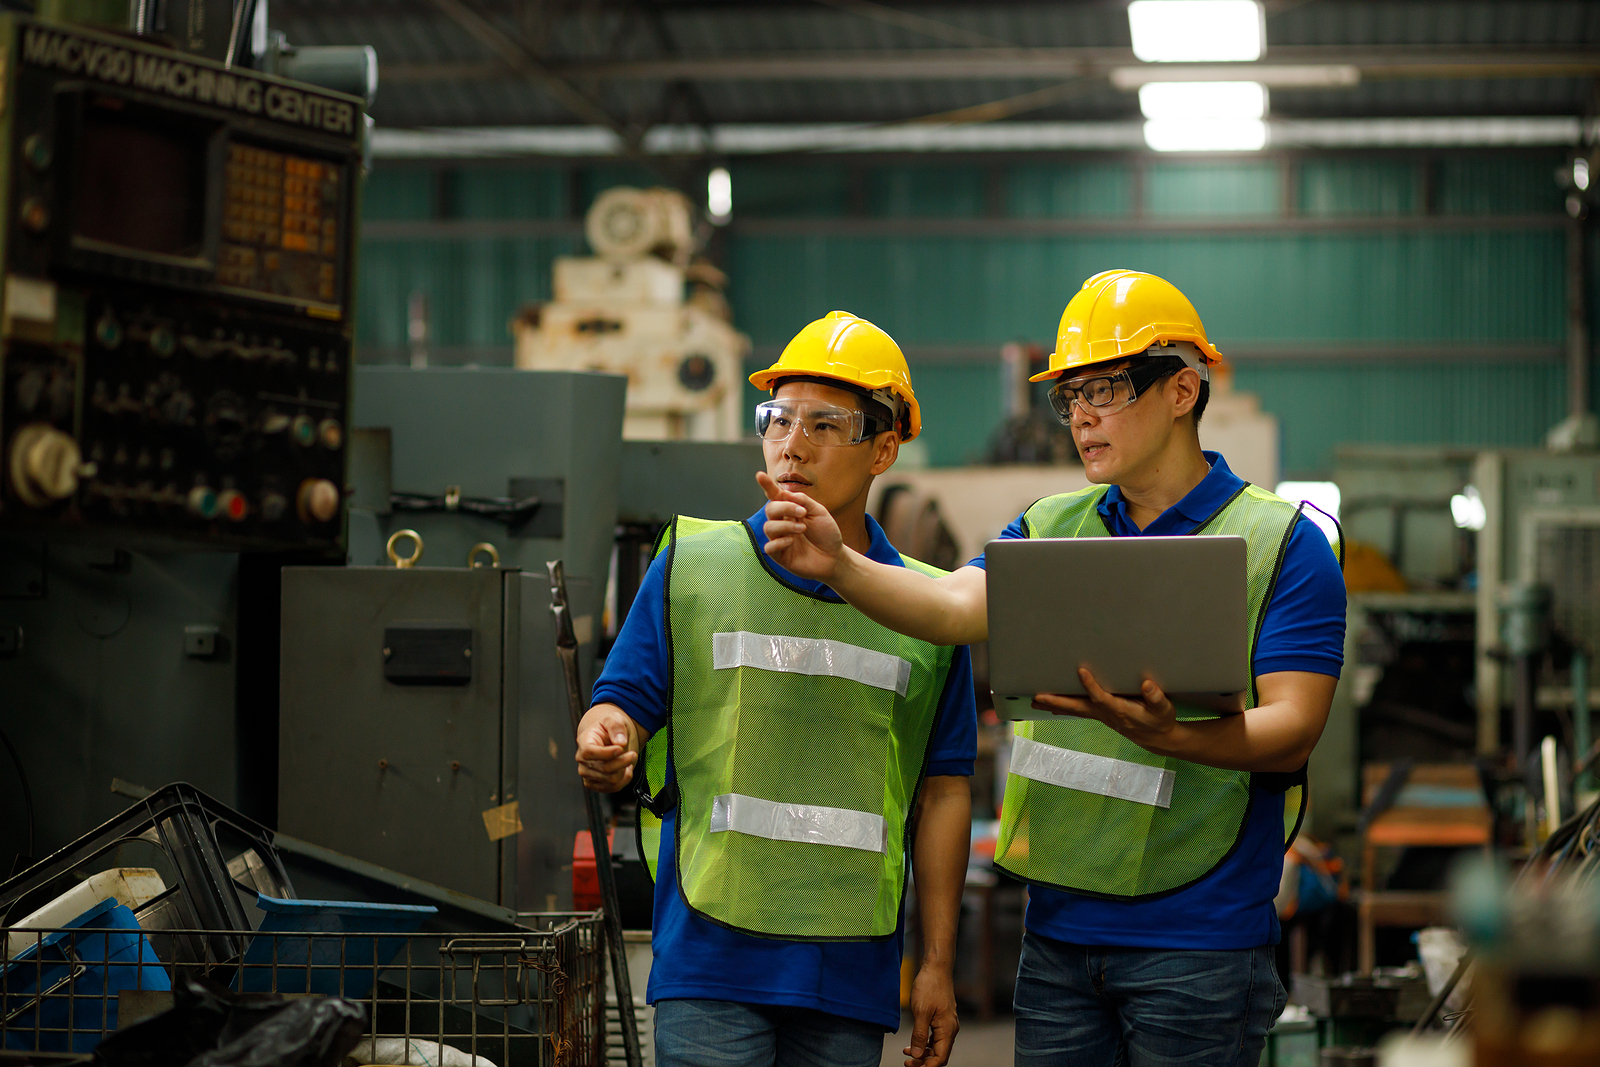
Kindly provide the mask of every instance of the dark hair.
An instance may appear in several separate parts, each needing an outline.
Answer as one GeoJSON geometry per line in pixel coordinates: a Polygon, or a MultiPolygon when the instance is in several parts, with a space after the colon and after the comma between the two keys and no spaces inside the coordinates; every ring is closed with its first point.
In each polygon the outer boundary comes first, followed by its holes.
{"type": "Polygon", "coordinates": [[[899,429],[888,407],[881,402],[872,398],[867,390],[851,382],[821,376],[795,375],[776,379],[772,384],[771,391],[774,396],[783,385],[793,382],[802,382],[813,383],[840,389],[851,393],[857,397],[862,413],[875,422],[878,428],[875,433],[899,429]]]}
{"type": "MultiPolygon", "coordinates": [[[[1149,356],[1149,365],[1161,371],[1158,381],[1164,380],[1184,369],[1187,365],[1181,357],[1173,355],[1149,356]]],[[[1202,380],[1192,414],[1197,428],[1208,402],[1210,389],[1208,381],[1202,380]]]]}

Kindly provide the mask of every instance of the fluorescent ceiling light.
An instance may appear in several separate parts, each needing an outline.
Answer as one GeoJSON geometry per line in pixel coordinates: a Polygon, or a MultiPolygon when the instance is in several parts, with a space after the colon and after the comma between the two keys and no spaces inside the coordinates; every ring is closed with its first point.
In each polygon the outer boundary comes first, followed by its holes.
{"type": "Polygon", "coordinates": [[[1360,84],[1360,68],[1352,65],[1250,66],[1247,71],[1232,66],[1181,64],[1143,65],[1114,68],[1109,78],[1116,88],[1130,91],[1152,82],[1180,82],[1235,81],[1245,74],[1253,81],[1272,87],[1309,88],[1351,87],[1360,84]]]}
{"type": "Polygon", "coordinates": [[[1139,91],[1141,111],[1147,119],[1262,119],[1267,107],[1267,94],[1264,86],[1255,82],[1157,82],[1143,85],[1139,91]]]}
{"type": "Polygon", "coordinates": [[[1266,123],[1260,119],[1164,119],[1147,121],[1143,127],[1146,146],[1156,151],[1257,151],[1265,146],[1267,138],[1266,123]]]}
{"type": "Polygon", "coordinates": [[[726,221],[732,213],[731,175],[726,168],[718,167],[709,172],[707,183],[707,210],[713,221],[720,223],[726,221]]]}
{"type": "Polygon", "coordinates": [[[1253,0],[1133,0],[1127,12],[1135,57],[1145,62],[1204,61],[1252,61],[1260,58],[1265,44],[1264,16],[1261,4],[1253,0]]]}

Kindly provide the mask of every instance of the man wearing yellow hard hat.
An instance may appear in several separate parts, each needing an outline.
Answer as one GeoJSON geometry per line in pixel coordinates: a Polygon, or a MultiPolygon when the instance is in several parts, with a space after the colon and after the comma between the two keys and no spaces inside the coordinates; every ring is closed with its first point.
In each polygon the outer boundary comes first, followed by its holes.
{"type": "MultiPolygon", "coordinates": [[[[1325,537],[1295,506],[1234,476],[1221,455],[1201,449],[1197,427],[1209,396],[1209,367],[1220,359],[1190,301],[1170,283],[1154,275],[1119,269],[1091,277],[1065,308],[1050,368],[1032,380],[1049,381],[1051,406],[1071,431],[1092,486],[1035,502],[1003,533],[1004,538],[1234,534],[1247,539],[1252,685],[1232,714],[1177,706],[1149,679],[1135,699],[1110,695],[1082,670],[1086,698],[1041,694],[1034,703],[1060,717],[1017,724],[1017,736],[1056,755],[1168,768],[1188,785],[1169,807],[1010,773],[995,863],[1031,885],[1016,996],[1017,1064],[1254,1065],[1285,998],[1271,955],[1280,933],[1274,908],[1286,838],[1295,832],[1307,759],[1322,730],[1341,665],[1346,596],[1337,561],[1325,537]]],[[[825,505],[799,488],[769,487],[766,551],[784,568],[824,583],[865,615],[897,631],[933,643],[969,643],[987,638],[987,596],[983,556],[942,579],[879,565],[850,547],[825,505]]],[[[1087,612],[1117,592],[1118,576],[1061,610],[1087,612]]]]}
{"type": "MultiPolygon", "coordinates": [[[[968,650],[906,637],[868,619],[815,581],[790,573],[765,553],[764,510],[744,521],[712,522],[678,515],[670,524],[599,679],[577,736],[579,770],[588,788],[613,793],[640,774],[641,801],[657,818],[641,817],[641,850],[656,880],[649,1001],[654,1004],[657,1067],[877,1067],[886,1033],[900,1024],[900,972],[908,863],[915,873],[925,959],[911,989],[914,1027],[906,1063],[934,1067],[947,1063],[957,1027],[951,968],[968,848],[976,721],[968,650]]],[[[749,379],[772,396],[755,408],[770,491],[801,490],[830,510],[840,539],[865,560],[932,578],[946,573],[899,554],[866,511],[867,491],[920,429],[920,412],[904,357],[887,333],[857,316],[837,311],[803,328],[772,366],[749,379]]]]}

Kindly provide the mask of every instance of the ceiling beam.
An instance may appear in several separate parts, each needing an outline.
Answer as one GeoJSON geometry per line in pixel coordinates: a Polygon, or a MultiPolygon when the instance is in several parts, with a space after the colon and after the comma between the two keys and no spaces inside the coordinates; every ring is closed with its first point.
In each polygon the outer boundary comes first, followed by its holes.
{"type": "Polygon", "coordinates": [[[499,80],[517,76],[537,84],[577,117],[587,122],[609,128],[622,140],[627,155],[638,155],[641,131],[635,130],[613,117],[587,94],[573,85],[561,74],[555,71],[523,42],[509,34],[467,0],[430,0],[431,5],[495,54],[499,80]]]}
{"type": "MultiPolygon", "coordinates": [[[[1168,64],[1140,64],[1127,48],[1084,48],[892,50],[661,57],[621,61],[543,60],[543,75],[566,84],[613,81],[850,81],[1059,79],[1109,74],[1120,68],[1166,70],[1168,64]]],[[[1270,82],[1269,72],[1332,66],[1357,68],[1363,80],[1424,79],[1546,78],[1600,75],[1600,51],[1536,49],[1339,48],[1319,47],[1276,47],[1259,63],[1206,63],[1182,64],[1198,81],[1224,77],[1250,81],[1256,69],[1270,82]]],[[[386,63],[381,70],[385,83],[504,80],[514,75],[514,66],[502,55],[491,61],[448,63],[386,63]]],[[[460,4],[462,0],[433,0],[439,4],[460,4]]]]}

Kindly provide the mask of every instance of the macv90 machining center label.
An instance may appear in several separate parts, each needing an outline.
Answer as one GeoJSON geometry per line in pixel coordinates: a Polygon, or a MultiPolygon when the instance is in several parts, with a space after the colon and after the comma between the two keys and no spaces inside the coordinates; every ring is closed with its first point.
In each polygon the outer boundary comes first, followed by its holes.
{"type": "Polygon", "coordinates": [[[354,138],[356,131],[356,107],[352,103],[235,70],[225,72],[204,64],[60,30],[24,24],[22,55],[24,62],[90,78],[113,85],[127,86],[187,101],[215,105],[293,125],[354,138]]]}

